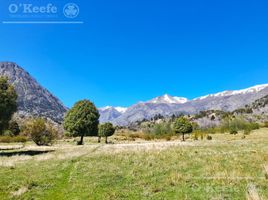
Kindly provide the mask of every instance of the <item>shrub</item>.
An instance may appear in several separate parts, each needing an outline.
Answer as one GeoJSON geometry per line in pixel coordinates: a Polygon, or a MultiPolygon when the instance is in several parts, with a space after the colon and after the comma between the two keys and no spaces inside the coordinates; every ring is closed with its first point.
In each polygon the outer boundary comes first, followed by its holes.
{"type": "Polygon", "coordinates": [[[208,135],[207,138],[207,140],[212,140],[212,136],[208,135]]]}
{"type": "Polygon", "coordinates": [[[172,138],[172,136],[170,135],[165,135],[164,138],[166,141],[170,141],[172,138]]]}
{"type": "Polygon", "coordinates": [[[148,141],[151,140],[152,140],[156,137],[154,135],[150,134],[144,134],[143,137],[143,139],[148,141]]]}
{"type": "Polygon", "coordinates": [[[260,125],[257,123],[249,123],[250,129],[252,130],[256,130],[260,128],[260,125]]]}
{"type": "Polygon", "coordinates": [[[10,130],[6,130],[3,132],[3,136],[8,136],[13,137],[14,135],[10,130]]]}
{"type": "Polygon", "coordinates": [[[0,142],[3,143],[20,143],[18,142],[25,143],[27,141],[27,137],[23,136],[19,136],[21,135],[17,136],[13,136],[15,137],[9,136],[0,136],[0,142]]]}
{"type": "Polygon", "coordinates": [[[97,109],[93,103],[87,100],[84,100],[77,102],[68,112],[65,117],[64,122],[64,129],[70,133],[73,137],[79,136],[81,137],[80,141],[76,144],[81,145],[82,145],[84,136],[98,136],[99,113],[97,109]]]}
{"type": "Polygon", "coordinates": [[[230,134],[237,134],[239,130],[243,130],[244,132],[249,133],[253,130],[259,129],[259,127],[260,127],[258,123],[255,123],[249,122],[243,119],[236,118],[234,119],[228,119],[224,121],[223,122],[220,128],[221,132],[230,132],[230,134]]]}
{"type": "Polygon", "coordinates": [[[36,119],[29,120],[26,124],[25,129],[26,132],[35,143],[39,146],[43,146],[52,145],[53,141],[56,137],[57,136],[57,132],[50,123],[46,122],[44,119],[40,118],[36,118],[36,119]]]}
{"type": "Polygon", "coordinates": [[[148,133],[138,132],[136,133],[131,133],[126,136],[131,137],[129,138],[133,139],[137,138],[147,140],[152,140],[156,138],[156,135],[148,133]]]}
{"type": "Polygon", "coordinates": [[[11,121],[9,124],[8,130],[10,130],[14,136],[15,136],[19,135],[20,131],[20,128],[17,122],[15,121],[11,121]]]}
{"type": "Polygon", "coordinates": [[[12,137],[10,136],[0,136],[0,142],[3,143],[11,143],[12,141],[12,137]]]}
{"type": "Polygon", "coordinates": [[[160,122],[162,123],[154,124],[149,124],[145,127],[142,128],[143,132],[148,134],[152,134],[156,136],[161,136],[173,134],[172,124],[169,122],[160,122]]]}
{"type": "Polygon", "coordinates": [[[198,140],[198,133],[196,132],[193,133],[193,138],[194,140],[198,140]]]}
{"type": "Polygon", "coordinates": [[[18,142],[25,143],[27,141],[27,137],[25,136],[17,135],[19,136],[12,137],[13,142],[18,142]]]}
{"type": "Polygon", "coordinates": [[[236,127],[232,126],[231,126],[229,130],[230,132],[230,134],[234,134],[234,135],[238,134],[238,129],[236,127]]]}
{"type": "Polygon", "coordinates": [[[244,135],[249,135],[250,134],[252,130],[250,126],[248,126],[244,128],[244,135]]]}
{"type": "Polygon", "coordinates": [[[193,138],[194,140],[198,140],[200,138],[202,141],[204,138],[207,134],[207,133],[201,130],[195,130],[193,133],[193,138]]]}
{"type": "Polygon", "coordinates": [[[268,121],[265,121],[264,123],[264,127],[267,128],[268,128],[268,121]]]}

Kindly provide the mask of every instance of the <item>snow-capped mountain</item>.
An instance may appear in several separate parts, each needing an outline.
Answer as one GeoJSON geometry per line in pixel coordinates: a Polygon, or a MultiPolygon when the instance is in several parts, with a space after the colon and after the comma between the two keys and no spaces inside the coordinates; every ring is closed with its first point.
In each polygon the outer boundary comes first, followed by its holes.
{"type": "MultiPolygon", "coordinates": [[[[183,113],[190,114],[205,110],[215,110],[232,111],[250,104],[268,95],[268,84],[263,84],[240,90],[229,90],[196,98],[192,100],[182,97],[171,96],[166,94],[145,102],[139,102],[127,108],[123,107],[114,107],[110,106],[99,108],[100,116],[100,122],[111,122],[117,125],[127,125],[138,120],[149,119],[159,114],[166,116],[183,113]]],[[[15,63],[11,62],[0,62],[0,76],[7,76],[9,80],[14,86],[18,94],[18,115],[22,117],[29,116],[40,116],[48,118],[56,122],[61,123],[65,113],[68,109],[61,103],[59,99],[54,96],[47,90],[38,84],[38,82],[28,73],[15,63]]],[[[259,109],[259,112],[266,112],[268,109],[268,105],[266,109],[259,109]]],[[[267,97],[262,101],[266,101],[267,97]]]]}
{"type": "Polygon", "coordinates": [[[236,109],[240,108],[248,104],[250,104],[256,100],[268,95],[268,84],[261,85],[257,85],[246,89],[238,90],[229,90],[221,92],[215,94],[211,94],[190,100],[182,97],[174,97],[167,94],[153,99],[146,102],[140,102],[129,107],[124,113],[119,113],[115,108],[114,110],[118,113],[116,114],[109,112],[109,116],[106,109],[105,116],[100,118],[104,121],[109,121],[115,124],[120,125],[127,125],[133,122],[138,121],[144,119],[149,119],[153,117],[158,114],[165,116],[169,116],[173,114],[177,114],[181,113],[190,114],[198,113],[199,111],[208,110],[215,110],[232,111],[236,109]]]}
{"type": "Polygon", "coordinates": [[[187,102],[188,100],[187,98],[181,97],[174,97],[167,94],[165,94],[165,95],[157,97],[147,102],[150,103],[158,104],[160,103],[175,104],[182,104],[187,102]]]}
{"type": "Polygon", "coordinates": [[[193,100],[200,100],[205,99],[211,97],[220,97],[236,95],[242,94],[246,94],[251,93],[258,92],[268,87],[268,84],[261,84],[263,85],[258,85],[244,89],[240,90],[228,90],[214,94],[211,94],[196,98],[193,100]]]}
{"type": "Polygon", "coordinates": [[[105,106],[107,107],[103,107],[98,109],[100,114],[100,122],[108,122],[112,121],[116,118],[118,118],[118,117],[126,112],[127,108],[123,107],[119,107],[105,106]]]}
{"type": "MultiPolygon", "coordinates": [[[[100,116],[100,122],[105,122],[109,121],[110,122],[114,122],[115,119],[120,119],[121,115],[122,117],[127,112],[131,113],[136,111],[135,110],[136,106],[140,107],[146,110],[143,110],[143,114],[140,114],[141,117],[137,117],[138,118],[147,117],[153,116],[159,113],[165,114],[166,115],[170,115],[168,114],[172,111],[168,108],[173,105],[178,105],[186,103],[189,100],[183,97],[174,97],[170,95],[166,94],[165,95],[157,97],[153,99],[146,102],[140,102],[134,105],[129,108],[123,107],[116,107],[108,106],[101,108],[99,108],[100,116]],[[149,106],[148,110],[146,107],[149,106]]],[[[136,118],[137,112],[134,116],[134,122],[136,118]]],[[[125,124],[120,122],[119,121],[118,125],[125,124]]]]}
{"type": "Polygon", "coordinates": [[[128,108],[124,107],[115,107],[116,110],[121,113],[125,113],[126,112],[128,108]]]}
{"type": "Polygon", "coordinates": [[[117,107],[107,106],[105,107],[99,108],[99,110],[105,112],[103,111],[108,111],[114,109],[120,113],[122,113],[126,112],[127,108],[125,107],[117,107]]]}

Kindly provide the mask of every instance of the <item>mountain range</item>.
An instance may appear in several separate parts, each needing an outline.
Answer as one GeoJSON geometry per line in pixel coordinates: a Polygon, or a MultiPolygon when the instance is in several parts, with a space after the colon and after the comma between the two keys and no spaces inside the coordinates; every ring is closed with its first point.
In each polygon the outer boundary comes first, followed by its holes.
{"type": "MultiPolygon", "coordinates": [[[[123,107],[117,107],[107,106],[103,108],[99,108],[100,116],[100,122],[111,122],[117,125],[126,126],[134,122],[146,119],[150,119],[157,115],[168,116],[182,114],[194,114],[206,110],[213,110],[232,111],[254,102],[268,95],[268,84],[263,84],[241,90],[230,90],[204,96],[190,100],[184,97],[173,96],[166,94],[144,102],[139,102],[127,108],[123,107]]],[[[60,100],[43,87],[27,72],[24,69],[13,62],[0,62],[0,76],[6,76],[9,78],[9,82],[14,85],[18,95],[18,110],[17,115],[22,118],[29,116],[39,116],[47,118],[59,123],[62,123],[65,114],[68,109],[60,100]]]]}
{"type": "Polygon", "coordinates": [[[204,96],[196,98],[192,100],[182,97],[174,97],[167,94],[164,95],[145,102],[140,102],[129,107],[130,108],[125,108],[125,112],[119,112],[111,106],[107,109],[103,108],[101,110],[101,116],[100,121],[103,122],[109,121],[115,124],[125,126],[137,121],[145,119],[149,119],[159,114],[163,116],[168,116],[181,114],[194,114],[206,110],[213,110],[232,111],[243,107],[248,104],[250,104],[259,99],[267,95],[268,95],[268,84],[264,84],[262,85],[258,85],[246,89],[238,90],[230,90],[204,96]]]}

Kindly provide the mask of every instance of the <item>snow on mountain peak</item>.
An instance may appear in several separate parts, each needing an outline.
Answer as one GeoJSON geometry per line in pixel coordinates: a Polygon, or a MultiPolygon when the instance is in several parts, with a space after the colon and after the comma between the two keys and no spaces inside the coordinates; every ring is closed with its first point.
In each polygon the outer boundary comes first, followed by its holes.
{"type": "Polygon", "coordinates": [[[106,106],[98,109],[101,111],[105,111],[114,109],[120,113],[125,113],[127,109],[128,108],[122,107],[116,107],[110,106],[106,106]]]}
{"type": "Polygon", "coordinates": [[[205,99],[209,97],[220,97],[236,95],[242,94],[246,94],[251,93],[258,92],[268,87],[268,84],[261,84],[263,85],[258,85],[244,89],[238,90],[228,90],[214,94],[211,94],[197,98],[193,99],[196,100],[200,100],[205,99]]]}
{"type": "Polygon", "coordinates": [[[103,111],[108,110],[112,108],[112,106],[106,106],[98,109],[101,111],[103,111]]]}
{"type": "Polygon", "coordinates": [[[121,113],[125,113],[128,108],[124,107],[114,107],[117,111],[121,113]]]}
{"type": "Polygon", "coordinates": [[[157,97],[147,102],[150,103],[156,103],[154,104],[161,103],[176,104],[182,104],[187,102],[189,100],[183,97],[174,97],[167,94],[164,95],[159,97],[157,97]]]}
{"type": "Polygon", "coordinates": [[[188,102],[188,99],[183,97],[175,97],[177,96],[173,97],[176,101],[180,103],[184,103],[188,102]]]}

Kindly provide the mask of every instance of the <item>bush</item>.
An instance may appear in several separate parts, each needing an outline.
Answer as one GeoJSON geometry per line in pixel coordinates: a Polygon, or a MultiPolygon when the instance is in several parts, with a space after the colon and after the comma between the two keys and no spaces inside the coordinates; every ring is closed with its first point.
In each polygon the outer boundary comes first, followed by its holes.
{"type": "Polygon", "coordinates": [[[231,128],[230,126],[229,132],[230,130],[230,134],[234,134],[234,135],[238,134],[238,129],[237,128],[232,126],[231,128]]]}
{"type": "Polygon", "coordinates": [[[10,130],[14,136],[15,136],[19,135],[20,131],[20,128],[17,122],[15,121],[11,121],[9,124],[8,130],[10,130]]]}
{"type": "Polygon", "coordinates": [[[207,138],[207,140],[212,140],[212,136],[208,135],[207,138]]]}
{"type": "Polygon", "coordinates": [[[13,142],[12,139],[14,137],[8,136],[0,136],[0,142],[3,143],[12,143],[13,142]]]}
{"type": "Polygon", "coordinates": [[[147,133],[139,132],[137,133],[130,133],[128,136],[133,139],[137,138],[147,140],[151,140],[155,138],[155,135],[153,134],[147,133]]]}
{"type": "Polygon", "coordinates": [[[251,130],[256,130],[260,128],[260,125],[257,123],[249,123],[249,126],[251,130]]]}
{"type": "Polygon", "coordinates": [[[172,124],[169,122],[160,122],[162,123],[150,125],[144,128],[143,127],[143,132],[157,136],[161,136],[173,134],[172,124]]]}
{"type": "Polygon", "coordinates": [[[249,135],[250,134],[252,130],[249,128],[245,128],[244,131],[244,135],[249,135]]]}
{"type": "Polygon", "coordinates": [[[35,118],[37,119],[33,119],[27,122],[25,128],[26,134],[29,135],[32,140],[39,146],[43,146],[52,145],[53,141],[56,137],[57,136],[57,132],[50,123],[47,123],[44,119],[40,118],[35,118]]]}
{"type": "Polygon", "coordinates": [[[199,130],[195,130],[192,135],[193,135],[193,139],[196,140],[198,140],[200,138],[202,141],[207,134],[205,131],[199,130]]]}
{"type": "Polygon", "coordinates": [[[19,136],[12,137],[13,142],[18,142],[25,143],[27,141],[27,137],[25,136],[17,135],[19,136]]]}
{"type": "Polygon", "coordinates": [[[265,121],[263,127],[268,128],[268,121],[265,121]]]}
{"type": "Polygon", "coordinates": [[[258,123],[255,123],[249,122],[243,119],[236,118],[234,119],[228,119],[222,122],[220,129],[222,133],[226,132],[230,132],[230,134],[237,134],[239,130],[242,130],[248,134],[253,130],[259,129],[260,127],[258,123]]]}
{"type": "Polygon", "coordinates": [[[25,143],[27,141],[27,137],[23,136],[13,136],[15,137],[9,136],[0,136],[0,142],[3,143],[20,143],[18,142],[25,143]]]}
{"type": "Polygon", "coordinates": [[[3,132],[3,136],[8,136],[13,137],[14,135],[10,130],[6,130],[3,132]]]}

